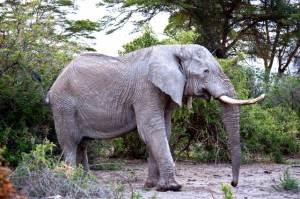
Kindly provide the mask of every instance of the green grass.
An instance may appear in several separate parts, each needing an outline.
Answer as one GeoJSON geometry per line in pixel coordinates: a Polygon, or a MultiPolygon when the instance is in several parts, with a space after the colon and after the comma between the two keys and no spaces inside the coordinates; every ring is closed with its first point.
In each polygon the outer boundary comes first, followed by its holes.
{"type": "Polygon", "coordinates": [[[124,165],[120,163],[114,162],[110,163],[106,163],[96,164],[91,165],[91,169],[96,170],[122,170],[124,167],[124,165]]]}
{"type": "Polygon", "coordinates": [[[281,177],[279,179],[281,183],[277,185],[273,185],[272,187],[276,189],[278,191],[282,191],[295,190],[299,191],[300,189],[299,185],[299,181],[296,179],[292,178],[288,169],[286,169],[283,174],[283,176],[279,176],[281,177]]]}
{"type": "Polygon", "coordinates": [[[300,165],[300,161],[286,161],[286,164],[291,165],[300,165]]]}

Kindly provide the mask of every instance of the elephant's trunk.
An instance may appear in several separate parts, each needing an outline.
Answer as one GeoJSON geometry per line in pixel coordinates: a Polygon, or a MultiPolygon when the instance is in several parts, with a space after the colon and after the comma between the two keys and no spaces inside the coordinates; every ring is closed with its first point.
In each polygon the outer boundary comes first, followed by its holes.
{"type": "Polygon", "coordinates": [[[232,169],[233,179],[231,183],[232,186],[237,186],[238,182],[240,166],[241,158],[241,149],[240,138],[240,134],[239,129],[240,131],[239,116],[240,118],[239,108],[236,106],[232,106],[221,102],[222,112],[222,117],[225,128],[228,134],[228,142],[230,149],[232,165],[232,169]]]}
{"type": "Polygon", "coordinates": [[[240,100],[234,99],[236,96],[235,92],[232,85],[228,83],[227,85],[229,92],[229,96],[223,95],[219,97],[220,103],[221,101],[222,112],[222,116],[223,122],[229,137],[228,142],[230,149],[232,163],[232,167],[233,179],[231,183],[232,186],[237,186],[238,182],[241,157],[240,131],[239,116],[240,118],[239,107],[235,105],[244,105],[253,104],[264,99],[265,95],[263,94],[260,96],[254,99],[246,100],[240,100]]]}

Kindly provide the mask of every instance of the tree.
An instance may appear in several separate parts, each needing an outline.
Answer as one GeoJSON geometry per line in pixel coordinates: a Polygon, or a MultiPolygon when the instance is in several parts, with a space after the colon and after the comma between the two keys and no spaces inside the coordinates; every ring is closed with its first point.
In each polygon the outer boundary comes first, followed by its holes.
{"type": "Polygon", "coordinates": [[[148,47],[160,44],[163,42],[159,41],[152,29],[150,27],[146,27],[144,30],[144,31],[143,35],[126,44],[123,45],[123,51],[119,51],[119,54],[122,55],[132,52],[139,49],[148,47]]]}
{"type": "Polygon", "coordinates": [[[182,31],[171,34],[165,39],[161,40],[158,39],[157,36],[150,27],[145,27],[142,35],[139,37],[128,43],[123,45],[123,51],[119,51],[119,54],[122,55],[129,53],[142,48],[150,47],[155,45],[174,44],[190,44],[195,42],[195,41],[199,36],[194,30],[186,31],[182,31]]]}
{"type": "Polygon", "coordinates": [[[42,106],[40,93],[37,85],[31,78],[31,70],[36,70],[41,74],[45,88],[52,84],[59,71],[72,59],[74,54],[86,50],[92,50],[91,48],[80,41],[80,38],[91,38],[89,33],[99,30],[99,23],[86,20],[71,21],[67,19],[67,15],[71,12],[75,11],[76,7],[72,0],[30,0],[26,1],[22,0],[8,0],[0,4],[0,113],[0,146],[6,146],[3,156],[14,165],[19,159],[22,152],[27,152],[32,148],[35,143],[41,143],[45,136],[54,141],[53,125],[49,108],[42,106]]]}
{"type": "MultiPolygon", "coordinates": [[[[94,38],[90,36],[91,32],[99,31],[100,25],[98,22],[94,22],[87,20],[69,20],[65,17],[77,8],[76,7],[72,0],[62,0],[40,1],[36,0],[20,1],[12,1],[8,0],[1,4],[0,5],[0,21],[1,23],[0,28],[1,32],[0,41],[0,45],[1,55],[0,60],[1,66],[0,70],[1,74],[17,65],[19,60],[21,59],[21,52],[39,53],[47,49],[54,48],[58,49],[63,48],[63,43],[70,41],[69,43],[79,47],[78,39],[85,37],[86,38],[94,38]]],[[[87,46],[81,45],[81,49],[94,50],[87,46]]]]}
{"type": "MultiPolygon", "coordinates": [[[[265,20],[259,23],[249,31],[250,43],[252,43],[252,49],[249,49],[249,53],[254,55],[262,59],[264,64],[265,72],[265,82],[269,82],[269,78],[271,70],[274,66],[274,63],[277,62],[278,66],[277,73],[278,77],[282,77],[284,73],[291,66],[293,62],[295,63],[299,60],[300,48],[300,7],[297,8],[296,4],[292,4],[284,1],[264,1],[263,4],[263,9],[262,7],[264,13],[278,13],[278,15],[283,16],[278,20],[273,21],[269,20],[265,20]]],[[[298,2],[298,6],[300,5],[298,2]]]]}
{"type": "Polygon", "coordinates": [[[107,32],[109,33],[121,27],[131,19],[135,15],[140,14],[143,18],[133,22],[138,26],[147,22],[154,16],[160,12],[166,12],[170,14],[169,20],[169,24],[166,28],[166,32],[178,32],[178,30],[191,30],[193,27],[199,35],[202,35],[194,42],[205,46],[219,58],[224,58],[236,54],[237,51],[247,51],[255,49],[255,56],[267,58],[265,69],[268,77],[270,69],[275,66],[272,58],[277,57],[280,63],[279,74],[284,73],[298,55],[299,21],[299,4],[297,1],[287,0],[213,0],[206,1],[192,0],[178,0],[174,1],[166,0],[154,0],[150,1],[144,0],[105,0],[100,5],[111,9],[115,13],[111,13],[103,19],[104,24],[112,28],[107,32]],[[267,41],[266,37],[269,37],[268,49],[262,49],[262,45],[267,41]],[[247,48],[251,43],[254,47],[251,49],[247,48]],[[269,29],[266,29],[266,23],[269,29]],[[261,48],[261,54],[258,52],[261,48]],[[269,26],[273,26],[272,30],[269,26]]]}

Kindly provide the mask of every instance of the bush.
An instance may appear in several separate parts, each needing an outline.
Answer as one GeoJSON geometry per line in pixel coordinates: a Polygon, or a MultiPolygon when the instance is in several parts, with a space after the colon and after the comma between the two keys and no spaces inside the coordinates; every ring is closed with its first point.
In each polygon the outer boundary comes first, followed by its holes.
{"type": "Polygon", "coordinates": [[[72,59],[74,55],[88,49],[87,43],[82,43],[80,38],[92,38],[90,33],[99,30],[99,24],[88,20],[75,20],[66,19],[66,15],[73,12],[76,7],[72,1],[67,0],[58,0],[42,1],[38,0],[26,1],[17,0],[15,1],[2,1],[0,8],[0,28],[1,32],[0,41],[0,146],[6,146],[3,156],[9,161],[11,166],[16,166],[21,157],[22,152],[29,152],[36,143],[42,143],[43,139],[46,137],[52,141],[56,140],[50,111],[49,107],[44,107],[41,102],[41,96],[38,85],[31,78],[31,71],[35,70],[42,76],[44,88],[48,89],[61,69],[72,59]]]}
{"type": "Polygon", "coordinates": [[[102,187],[96,177],[90,172],[85,172],[82,166],[76,167],[67,166],[64,162],[60,162],[60,157],[53,156],[52,152],[55,145],[47,140],[45,143],[36,145],[35,150],[34,150],[27,154],[23,153],[22,159],[11,177],[12,181],[18,190],[30,197],[35,197],[39,198],[59,195],[68,198],[88,198],[109,196],[104,185],[102,187]]]}
{"type": "Polygon", "coordinates": [[[223,192],[224,196],[223,198],[226,199],[232,199],[236,198],[233,193],[230,185],[222,183],[221,186],[221,191],[223,192]]]}
{"type": "Polygon", "coordinates": [[[243,149],[244,155],[251,154],[269,154],[273,160],[278,163],[283,163],[282,158],[283,155],[299,155],[300,144],[300,140],[296,138],[300,128],[299,123],[299,119],[296,113],[291,110],[287,111],[284,108],[280,107],[266,109],[262,109],[259,105],[254,105],[252,106],[243,107],[242,111],[241,124],[241,133],[243,140],[243,149]]]}
{"type": "Polygon", "coordinates": [[[282,177],[281,175],[279,179],[281,183],[277,185],[273,185],[272,187],[276,189],[278,191],[284,191],[292,190],[299,191],[300,189],[299,182],[298,180],[291,177],[288,169],[287,168],[284,172],[283,176],[282,177]]]}
{"type": "Polygon", "coordinates": [[[265,100],[264,107],[270,108],[271,107],[275,107],[279,106],[284,108],[288,111],[290,109],[294,111],[298,114],[298,117],[300,117],[300,76],[286,75],[279,79],[276,76],[272,78],[272,82],[268,96],[269,97],[265,100]]]}
{"type": "Polygon", "coordinates": [[[41,103],[41,95],[36,89],[36,87],[30,76],[18,78],[19,83],[16,83],[12,76],[8,74],[0,78],[0,87],[1,91],[0,100],[0,108],[1,112],[0,117],[0,146],[6,146],[3,155],[6,160],[10,162],[12,166],[16,166],[22,152],[29,152],[35,143],[41,143],[43,139],[49,131],[49,127],[47,123],[52,120],[47,116],[52,114],[50,114],[49,108],[43,107],[41,103]]]}

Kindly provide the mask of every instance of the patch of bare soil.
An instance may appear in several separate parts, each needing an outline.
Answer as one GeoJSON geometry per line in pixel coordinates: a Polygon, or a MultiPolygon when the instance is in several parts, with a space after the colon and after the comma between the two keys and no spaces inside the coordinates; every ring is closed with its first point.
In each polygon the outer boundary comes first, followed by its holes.
{"type": "MultiPolygon", "coordinates": [[[[143,186],[147,176],[147,163],[140,161],[132,161],[125,164],[124,169],[115,171],[93,171],[100,179],[104,183],[117,182],[123,184],[125,187],[125,196],[122,198],[130,198],[133,190],[135,194],[139,193],[144,198],[155,198],[188,199],[198,198],[213,199],[220,199],[224,197],[220,187],[222,183],[230,184],[231,180],[231,168],[230,164],[202,164],[190,162],[176,162],[176,180],[183,185],[182,190],[177,192],[170,191],[166,192],[158,192],[154,189],[145,189],[143,186]]],[[[269,164],[255,163],[255,164],[241,165],[239,184],[236,188],[232,187],[232,190],[237,199],[300,199],[300,192],[288,191],[278,192],[271,186],[280,183],[279,177],[283,174],[284,170],[289,169],[292,178],[300,179],[300,169],[299,165],[297,166],[277,164],[269,164]]]]}

